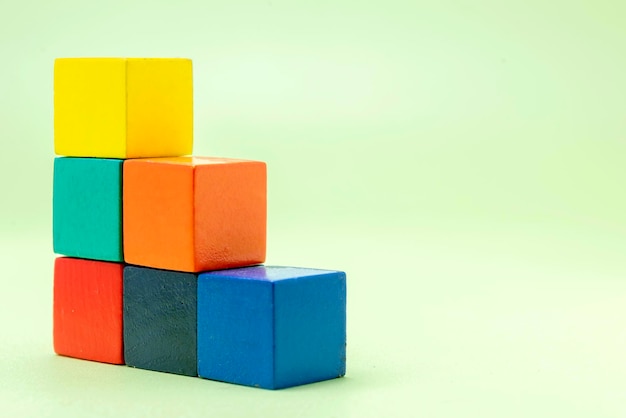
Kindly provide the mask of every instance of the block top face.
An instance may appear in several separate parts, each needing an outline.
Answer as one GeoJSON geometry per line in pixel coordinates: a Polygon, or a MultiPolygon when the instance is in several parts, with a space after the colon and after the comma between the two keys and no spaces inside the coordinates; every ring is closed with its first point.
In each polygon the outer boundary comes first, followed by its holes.
{"type": "Polygon", "coordinates": [[[193,134],[193,93],[191,60],[180,58],[58,58],[54,65],[54,132],[55,154],[65,156],[107,158],[138,158],[188,155],[192,152],[193,134]]]}
{"type": "Polygon", "coordinates": [[[326,275],[338,275],[345,276],[345,272],[319,269],[279,266],[254,266],[248,267],[208,272],[202,274],[202,276],[209,277],[258,280],[272,282],[290,279],[294,279],[326,275]]]}
{"type": "Polygon", "coordinates": [[[238,159],[215,157],[207,157],[189,156],[187,157],[175,157],[153,158],[145,158],[138,161],[141,163],[149,162],[150,163],[154,163],[180,165],[193,167],[202,166],[206,166],[222,164],[249,163],[266,164],[259,161],[238,159]]]}
{"type": "Polygon", "coordinates": [[[60,57],[55,59],[55,63],[62,62],[71,61],[69,62],[92,61],[102,62],[111,61],[122,61],[126,62],[141,61],[147,62],[154,61],[187,61],[191,62],[191,59],[185,58],[161,57],[60,57]]]}

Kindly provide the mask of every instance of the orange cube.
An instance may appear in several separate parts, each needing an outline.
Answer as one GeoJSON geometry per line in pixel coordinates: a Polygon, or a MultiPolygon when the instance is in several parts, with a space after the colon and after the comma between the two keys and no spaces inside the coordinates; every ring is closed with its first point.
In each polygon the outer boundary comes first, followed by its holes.
{"type": "Polygon", "coordinates": [[[266,167],[264,162],[219,158],[199,157],[177,157],[128,160],[124,161],[123,180],[123,206],[124,258],[126,263],[162,269],[192,272],[222,269],[258,264],[265,262],[266,244],[266,167]]]}

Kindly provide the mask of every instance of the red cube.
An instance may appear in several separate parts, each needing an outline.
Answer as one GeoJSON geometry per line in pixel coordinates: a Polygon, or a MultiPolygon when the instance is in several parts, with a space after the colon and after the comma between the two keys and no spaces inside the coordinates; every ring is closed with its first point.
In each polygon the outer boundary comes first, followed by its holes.
{"type": "Polygon", "coordinates": [[[60,257],[55,260],[54,279],[53,338],[55,352],[60,355],[101,362],[116,364],[124,364],[123,347],[123,304],[122,300],[123,288],[123,264],[64,257],[60,257]]]}

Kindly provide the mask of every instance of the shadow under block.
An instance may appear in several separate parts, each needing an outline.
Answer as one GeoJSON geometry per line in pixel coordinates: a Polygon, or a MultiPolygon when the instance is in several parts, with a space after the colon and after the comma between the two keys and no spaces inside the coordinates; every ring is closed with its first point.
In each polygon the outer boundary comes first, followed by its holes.
{"type": "Polygon", "coordinates": [[[144,58],[60,58],[55,61],[54,72],[54,131],[55,153],[59,155],[108,158],[132,158],[186,155],[192,153],[193,131],[193,108],[192,63],[190,59],[144,58]]]}
{"type": "Polygon", "coordinates": [[[260,264],[264,261],[266,248],[266,167],[264,162],[202,157],[180,157],[151,159],[127,160],[124,165],[123,205],[124,227],[124,259],[130,264],[177,271],[196,272],[260,264]]]}
{"type": "Polygon", "coordinates": [[[196,274],[159,270],[141,267],[127,266],[124,271],[124,348],[126,364],[132,367],[192,376],[197,376],[196,336],[197,306],[197,278],[196,274]]]}
{"type": "Polygon", "coordinates": [[[342,272],[288,267],[257,266],[238,269],[201,273],[198,279],[198,375],[203,378],[270,389],[277,389],[340,377],[345,374],[346,338],[346,275],[342,272]]]}
{"type": "Polygon", "coordinates": [[[53,336],[55,352],[60,355],[101,362],[117,364],[124,364],[123,349],[122,304],[122,292],[123,264],[61,257],[55,260],[53,300],[53,336]]]}
{"type": "Polygon", "coordinates": [[[53,245],[55,253],[69,256],[108,261],[123,261],[122,236],[122,182],[123,160],[108,159],[57,157],[54,162],[53,197],[53,245]]]}

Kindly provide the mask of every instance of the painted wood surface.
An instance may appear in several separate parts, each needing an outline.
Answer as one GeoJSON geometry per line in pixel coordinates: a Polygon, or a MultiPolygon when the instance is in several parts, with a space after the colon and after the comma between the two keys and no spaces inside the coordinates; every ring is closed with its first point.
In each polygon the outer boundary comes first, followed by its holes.
{"type": "Polygon", "coordinates": [[[101,362],[117,364],[123,364],[122,287],[123,264],[115,263],[60,257],[55,260],[53,302],[53,336],[55,352],[60,355],[101,362]]]}
{"type": "Polygon", "coordinates": [[[124,348],[126,364],[133,367],[157,371],[193,376],[197,376],[197,351],[196,334],[197,312],[197,276],[194,274],[131,266],[124,268],[124,348]]]}
{"type": "Polygon", "coordinates": [[[53,247],[55,253],[69,256],[108,261],[123,261],[122,216],[122,160],[108,159],[59,157],[55,159],[54,166],[53,195],[53,247]]]}
{"type": "Polygon", "coordinates": [[[133,158],[186,155],[192,153],[193,135],[193,102],[192,63],[189,59],[103,58],[60,58],[55,61],[54,74],[54,133],[55,151],[56,155],[109,158],[133,158]]]}
{"type": "Polygon", "coordinates": [[[345,374],[346,356],[346,276],[344,272],[288,267],[257,266],[245,268],[203,273],[198,277],[198,374],[204,378],[270,389],[277,389],[340,377],[345,374]]]}
{"type": "Polygon", "coordinates": [[[123,206],[124,220],[124,259],[131,264],[178,271],[195,272],[260,264],[265,260],[266,244],[266,167],[264,162],[202,157],[168,158],[128,160],[124,163],[123,206]]]}

